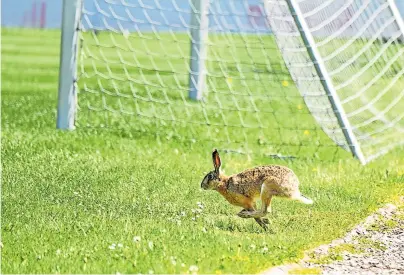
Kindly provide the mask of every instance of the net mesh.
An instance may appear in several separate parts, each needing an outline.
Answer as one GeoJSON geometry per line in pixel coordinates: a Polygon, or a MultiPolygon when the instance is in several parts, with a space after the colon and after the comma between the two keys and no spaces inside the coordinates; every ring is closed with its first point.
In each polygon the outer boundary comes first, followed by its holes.
{"type": "MultiPolygon", "coordinates": [[[[364,156],[367,161],[372,160],[392,148],[403,143],[402,135],[404,128],[403,112],[404,104],[403,96],[404,88],[404,64],[403,27],[401,18],[394,16],[393,9],[394,2],[378,0],[350,1],[300,1],[296,2],[308,27],[308,31],[313,38],[332,85],[337,94],[355,137],[364,156]]],[[[327,94],[321,84],[291,15],[288,4],[284,1],[269,1],[267,7],[272,17],[272,25],[285,60],[289,65],[290,71],[311,112],[326,133],[338,144],[347,149],[348,145],[343,133],[331,106],[327,94]]]]}
{"type": "MultiPolygon", "coordinates": [[[[211,1],[209,6],[206,45],[206,77],[202,100],[189,99],[190,61],[196,57],[191,55],[191,30],[199,27],[191,24],[191,18],[197,9],[191,0],[96,0],[86,1],[83,8],[78,72],[79,104],[77,127],[97,127],[150,133],[159,140],[176,139],[240,152],[260,154],[289,158],[294,157],[315,157],[323,160],[349,157],[346,140],[304,44],[286,1],[221,0],[211,1]]],[[[401,31],[386,1],[311,1],[297,1],[300,7],[355,134],[366,156],[369,160],[403,141],[397,133],[403,130],[403,85],[404,59],[401,31]]]]}

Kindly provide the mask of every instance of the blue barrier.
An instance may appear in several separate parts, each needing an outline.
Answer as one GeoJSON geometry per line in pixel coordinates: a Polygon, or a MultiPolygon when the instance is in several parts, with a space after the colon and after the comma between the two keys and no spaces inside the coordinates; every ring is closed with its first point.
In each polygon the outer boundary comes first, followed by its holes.
{"type": "MultiPolygon", "coordinates": [[[[104,29],[106,28],[119,31],[123,29],[130,31],[142,30],[145,31],[166,31],[170,30],[177,31],[187,31],[190,20],[191,8],[188,0],[165,1],[125,1],[132,4],[129,6],[122,5],[120,1],[108,1],[118,4],[108,4],[107,1],[101,1],[85,0],[84,5],[86,17],[82,19],[86,28],[104,29]],[[147,4],[143,8],[139,3],[147,4]]],[[[260,0],[238,1],[216,0],[211,2],[210,11],[210,29],[213,31],[219,31],[224,30],[232,32],[269,32],[264,15],[264,9],[260,0]]],[[[61,22],[61,14],[62,0],[2,0],[2,26],[17,27],[50,28],[60,28],[61,22]]]]}
{"type": "MultiPolygon", "coordinates": [[[[83,21],[85,28],[103,29],[107,28],[119,31],[123,29],[130,31],[140,30],[145,31],[165,31],[169,30],[178,31],[187,31],[190,20],[190,0],[134,1],[106,0],[85,0],[84,4],[86,15],[83,21]],[[132,6],[126,6],[121,3],[127,3],[132,6]]],[[[209,19],[211,31],[242,32],[269,32],[264,13],[264,9],[261,0],[234,1],[226,0],[211,1],[209,19]]],[[[14,27],[57,28],[61,26],[62,0],[3,0],[1,22],[2,26],[14,27]]],[[[404,18],[404,0],[396,0],[397,5],[404,18]]]]}

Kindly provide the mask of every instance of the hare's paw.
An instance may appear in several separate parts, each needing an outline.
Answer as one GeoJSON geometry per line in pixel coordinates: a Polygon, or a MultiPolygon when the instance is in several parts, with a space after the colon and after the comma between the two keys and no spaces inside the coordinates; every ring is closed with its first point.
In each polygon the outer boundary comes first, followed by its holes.
{"type": "Polygon", "coordinates": [[[268,231],[268,227],[267,224],[263,223],[259,225],[266,231],[268,231]]]}
{"type": "Polygon", "coordinates": [[[264,219],[256,218],[255,217],[255,221],[266,231],[268,230],[268,228],[267,224],[262,220],[264,219]]]}
{"type": "Polygon", "coordinates": [[[240,211],[237,215],[242,218],[260,218],[264,216],[261,211],[247,210],[244,210],[240,211]]]}
{"type": "Polygon", "coordinates": [[[248,212],[243,212],[242,215],[244,215],[245,218],[261,218],[265,216],[265,212],[264,214],[262,211],[246,211],[248,212]]]}
{"type": "Polygon", "coordinates": [[[252,218],[251,216],[251,212],[255,212],[254,211],[246,210],[248,209],[244,209],[242,210],[236,215],[242,218],[252,218]]]}
{"type": "Polygon", "coordinates": [[[262,219],[263,223],[268,224],[270,224],[270,222],[268,218],[262,218],[261,221],[262,219]]]}

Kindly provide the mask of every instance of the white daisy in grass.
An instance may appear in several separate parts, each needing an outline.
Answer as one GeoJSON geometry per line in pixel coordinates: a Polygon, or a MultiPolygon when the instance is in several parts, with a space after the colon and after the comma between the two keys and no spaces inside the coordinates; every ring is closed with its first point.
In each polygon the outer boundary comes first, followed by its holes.
{"type": "Polygon", "coordinates": [[[133,238],[133,242],[137,243],[141,241],[141,237],[139,236],[134,236],[133,238]]]}
{"type": "Polygon", "coordinates": [[[195,265],[191,265],[189,268],[189,272],[192,274],[196,274],[198,270],[198,267],[195,265]]]}
{"type": "Polygon", "coordinates": [[[151,241],[149,241],[148,244],[149,249],[152,250],[153,250],[154,246],[154,243],[151,241]]]}

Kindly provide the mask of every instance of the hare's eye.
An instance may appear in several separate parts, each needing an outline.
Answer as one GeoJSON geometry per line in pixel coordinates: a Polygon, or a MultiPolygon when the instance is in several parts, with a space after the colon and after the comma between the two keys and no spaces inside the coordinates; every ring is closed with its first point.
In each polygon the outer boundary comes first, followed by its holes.
{"type": "Polygon", "coordinates": [[[211,180],[213,179],[213,175],[211,174],[209,174],[208,179],[211,180]]]}

